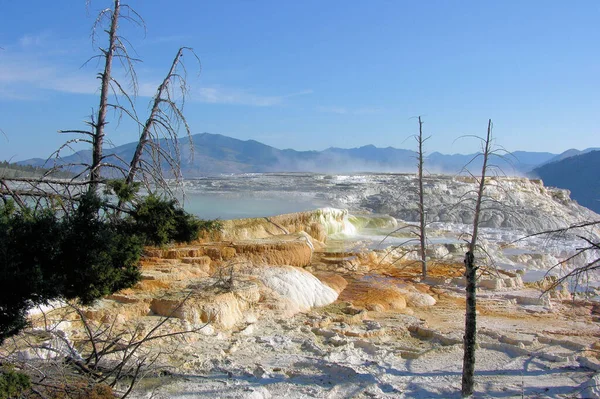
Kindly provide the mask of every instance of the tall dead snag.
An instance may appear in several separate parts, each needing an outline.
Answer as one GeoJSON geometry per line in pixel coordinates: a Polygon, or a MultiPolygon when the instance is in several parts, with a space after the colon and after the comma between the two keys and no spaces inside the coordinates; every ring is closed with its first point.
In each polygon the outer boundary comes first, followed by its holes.
{"type": "MultiPolygon", "coordinates": [[[[137,77],[133,64],[139,60],[130,56],[130,42],[118,33],[123,21],[129,22],[145,28],[145,23],[141,16],[129,6],[119,0],[112,0],[111,6],[99,12],[92,29],[92,42],[99,52],[87,61],[102,60],[103,68],[98,77],[101,81],[99,106],[86,123],[89,127],[84,130],[62,130],[58,133],[77,134],[75,138],[68,140],[50,156],[54,159],[54,169],[69,169],[78,171],[75,179],[83,178],[87,185],[86,190],[95,191],[107,176],[124,178],[124,183],[119,186],[120,193],[135,192],[133,185],[134,181],[141,180],[150,194],[157,189],[174,198],[173,187],[167,178],[176,178],[177,182],[181,182],[180,153],[178,138],[179,129],[183,126],[190,141],[190,150],[193,151],[190,128],[183,113],[183,109],[187,92],[187,73],[183,60],[184,53],[191,53],[199,63],[199,59],[191,48],[181,46],[173,60],[166,76],[159,86],[150,103],[150,113],[145,122],[137,115],[134,99],[137,94],[137,77]],[[125,160],[103,148],[108,139],[106,128],[108,122],[107,115],[109,109],[115,111],[119,119],[124,115],[138,127],[140,134],[139,141],[131,160],[125,160]],[[72,144],[85,143],[91,146],[92,160],[84,159],[78,163],[73,162],[67,163],[62,161],[61,153],[64,149],[75,151],[72,144]],[[115,78],[115,69],[120,66],[120,75],[126,76],[129,89],[115,78]],[[108,35],[108,43],[106,47],[96,45],[103,32],[108,35]]],[[[125,198],[120,198],[116,209],[120,210],[125,198]]],[[[116,192],[115,187],[108,187],[116,192]]]]}
{"type": "Polygon", "coordinates": [[[466,305],[464,343],[464,350],[462,380],[462,396],[467,397],[473,395],[474,383],[475,353],[476,343],[476,273],[478,268],[475,263],[475,251],[477,243],[482,201],[484,196],[486,174],[488,167],[488,160],[491,153],[492,123],[491,118],[488,122],[487,133],[482,152],[483,160],[481,175],[478,182],[478,188],[475,207],[471,240],[464,261],[465,265],[466,289],[466,305]]]}
{"type": "Polygon", "coordinates": [[[423,177],[424,155],[423,144],[429,137],[423,139],[423,132],[422,127],[423,123],[420,116],[418,117],[419,129],[419,134],[416,138],[418,145],[418,172],[419,212],[419,228],[420,250],[420,254],[422,266],[422,278],[426,278],[427,276],[426,242],[426,213],[424,203],[423,177]]]}
{"type": "MultiPolygon", "coordinates": [[[[392,247],[380,261],[380,264],[393,252],[407,244],[414,245],[418,240],[419,244],[419,248],[408,252],[419,252],[419,260],[417,261],[421,263],[421,275],[424,280],[427,276],[427,239],[426,230],[427,226],[426,215],[424,185],[424,171],[425,155],[424,144],[431,136],[424,137],[423,132],[423,122],[420,115],[418,117],[419,129],[419,133],[411,136],[416,140],[418,148],[416,157],[417,165],[417,175],[418,185],[417,190],[418,200],[417,204],[419,219],[418,224],[406,224],[394,230],[385,236],[378,245],[383,244],[385,240],[393,234],[405,229],[417,238],[408,239],[392,247]]],[[[394,263],[400,260],[409,253],[407,252],[398,259],[392,262],[394,263]]]]}
{"type": "MultiPolygon", "coordinates": [[[[98,108],[87,123],[89,130],[60,130],[59,133],[68,133],[83,136],[69,140],[58,149],[53,155],[55,159],[55,168],[74,168],[79,171],[77,177],[89,175],[89,190],[94,192],[102,181],[102,168],[107,167],[114,168],[125,177],[122,166],[105,160],[115,155],[105,155],[103,149],[105,142],[108,109],[112,109],[121,115],[126,114],[139,126],[132,97],[137,96],[137,79],[133,64],[139,60],[131,57],[127,47],[128,41],[118,34],[121,19],[139,26],[145,26],[143,19],[132,8],[118,0],[114,0],[112,8],[107,8],[100,11],[93,25],[92,32],[92,42],[95,47],[100,31],[108,34],[108,45],[104,47],[98,46],[98,54],[90,58],[86,63],[95,60],[103,60],[103,70],[97,74],[100,81],[100,98],[98,108]],[[73,150],[70,145],[83,142],[91,145],[92,155],[91,162],[72,164],[66,164],[59,161],[61,157],[61,151],[66,148],[73,150]],[[121,65],[132,89],[130,94],[125,88],[114,76],[113,69],[115,60],[121,65]],[[120,104],[123,100],[127,102],[127,106],[120,104]]],[[[120,163],[125,164],[121,159],[120,163]]]]}
{"type": "MultiPolygon", "coordinates": [[[[193,49],[186,47],[181,47],[178,51],[165,78],[159,86],[153,100],[150,114],[143,126],[137,146],[130,163],[125,181],[127,185],[132,185],[139,170],[152,177],[154,183],[164,189],[168,190],[168,186],[164,180],[162,173],[162,162],[165,161],[168,165],[171,172],[176,178],[180,177],[180,156],[178,142],[178,132],[180,125],[183,125],[191,144],[191,131],[182,111],[187,91],[185,68],[183,61],[184,51],[190,52],[200,62],[193,49]],[[145,159],[142,157],[147,146],[149,159],[145,159]],[[160,142],[161,138],[165,139],[161,148],[160,142]],[[179,90],[174,89],[175,84],[179,86],[179,90]],[[178,72],[180,66],[184,73],[178,72]]],[[[192,150],[193,145],[189,145],[192,150]]]]}
{"type": "Polygon", "coordinates": [[[99,77],[101,80],[100,102],[98,112],[97,120],[91,122],[93,131],[92,140],[92,161],[90,173],[90,190],[95,190],[100,179],[101,173],[102,154],[104,139],[104,128],[106,124],[106,116],[108,109],[108,99],[111,80],[112,64],[114,55],[116,50],[117,36],[117,32],[120,10],[120,0],[115,0],[111,18],[110,28],[108,32],[109,38],[109,45],[107,49],[100,49],[105,58],[105,63],[103,72],[99,73],[99,77]]]}

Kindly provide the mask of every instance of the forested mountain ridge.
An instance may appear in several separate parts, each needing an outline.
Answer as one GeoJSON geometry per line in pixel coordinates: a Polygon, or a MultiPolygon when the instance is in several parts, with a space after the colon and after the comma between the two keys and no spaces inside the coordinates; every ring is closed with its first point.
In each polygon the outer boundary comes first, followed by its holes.
{"type": "MultiPolygon", "coordinates": [[[[31,165],[32,164],[12,163],[5,161],[0,161],[0,178],[16,178],[39,177],[43,176],[49,172],[49,169],[44,167],[31,165]]],[[[55,178],[68,178],[73,176],[72,173],[60,171],[52,171],[51,176],[55,178]]]]}
{"type": "Polygon", "coordinates": [[[546,186],[553,186],[567,189],[571,191],[571,197],[576,200],[580,204],[600,214],[600,151],[594,150],[546,164],[534,169],[531,174],[542,179],[546,186]]]}

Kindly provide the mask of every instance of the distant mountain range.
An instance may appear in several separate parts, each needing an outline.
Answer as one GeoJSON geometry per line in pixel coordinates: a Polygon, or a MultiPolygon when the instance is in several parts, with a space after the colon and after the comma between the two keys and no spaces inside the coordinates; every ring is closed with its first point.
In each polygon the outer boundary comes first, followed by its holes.
{"type": "MultiPolygon", "coordinates": [[[[192,136],[192,145],[186,138],[179,141],[182,158],[182,170],[185,177],[189,178],[224,173],[276,172],[313,172],[334,173],[357,172],[412,172],[416,170],[416,154],[413,150],[397,149],[392,147],[380,148],[370,145],[348,149],[332,147],[322,151],[298,151],[290,149],[281,150],[253,140],[244,141],[217,134],[202,133],[192,136]]],[[[557,154],[542,152],[531,152],[519,151],[507,157],[495,159],[494,164],[501,168],[506,174],[524,174],[537,166],[555,158],[557,154]]],[[[436,152],[427,155],[427,169],[433,173],[457,173],[474,158],[477,154],[458,154],[448,155],[436,152]]],[[[130,160],[137,143],[130,143],[105,150],[105,154],[115,154],[121,159],[130,160]]],[[[90,163],[91,151],[85,150],[63,158],[63,163],[90,163]]],[[[19,162],[24,165],[42,166],[47,161],[37,157],[19,162]]],[[[468,165],[474,172],[481,164],[477,160],[468,165]]]]}
{"type": "MultiPolygon", "coordinates": [[[[217,134],[202,133],[192,136],[192,141],[185,139],[180,140],[179,144],[182,160],[181,165],[183,177],[190,178],[226,173],[303,172],[335,173],[368,172],[416,172],[416,153],[411,150],[390,147],[380,148],[370,145],[348,149],[332,147],[322,151],[298,151],[290,149],[281,150],[253,140],[241,140],[217,134]]],[[[584,166],[590,159],[597,166],[598,148],[591,148],[581,151],[572,149],[559,154],[540,152],[517,151],[507,156],[493,159],[491,163],[500,174],[540,176],[546,184],[569,189],[580,203],[598,211],[594,201],[598,196],[591,187],[598,188],[598,167],[584,166]]],[[[481,159],[476,158],[476,154],[445,154],[435,152],[427,154],[426,167],[430,173],[459,173],[465,166],[476,175],[481,167],[481,159]]],[[[121,159],[130,160],[137,144],[135,142],[104,150],[106,154],[115,154],[121,159]]],[[[91,151],[85,150],[63,158],[63,163],[89,163],[91,159],[91,151]]],[[[34,158],[18,162],[25,165],[44,166],[46,159],[34,158]]],[[[163,148],[167,148],[167,143],[163,140],[163,148]]]]}

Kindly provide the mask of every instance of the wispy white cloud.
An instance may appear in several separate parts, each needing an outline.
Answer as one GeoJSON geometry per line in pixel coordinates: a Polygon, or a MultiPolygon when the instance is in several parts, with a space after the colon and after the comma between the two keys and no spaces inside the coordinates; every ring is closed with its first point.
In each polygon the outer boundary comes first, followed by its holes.
{"type": "Polygon", "coordinates": [[[94,78],[94,75],[78,73],[67,76],[57,76],[51,80],[42,82],[40,85],[42,88],[60,92],[78,94],[97,94],[99,89],[99,81],[94,78]]]}
{"type": "Polygon", "coordinates": [[[286,99],[299,96],[311,94],[313,90],[307,90],[281,95],[260,95],[241,89],[226,88],[217,86],[205,87],[201,88],[191,95],[190,99],[202,102],[216,104],[227,104],[246,105],[262,107],[276,106],[282,104],[286,99]]]}
{"type": "MultiPolygon", "coordinates": [[[[51,43],[53,48],[60,49],[59,40],[46,32],[36,34],[28,34],[21,37],[18,41],[2,52],[0,59],[0,99],[28,100],[39,98],[46,90],[65,93],[94,95],[98,93],[99,84],[93,67],[78,68],[79,65],[71,63],[71,59],[65,59],[47,48],[51,43]]],[[[311,94],[313,90],[304,90],[290,93],[274,95],[264,95],[242,88],[234,88],[217,85],[193,89],[189,95],[190,100],[204,103],[242,105],[261,107],[268,107],[280,105],[290,98],[311,94]]],[[[162,78],[154,79],[152,70],[146,70],[139,75],[138,90],[138,97],[153,97],[162,78]]],[[[180,36],[170,36],[153,39],[162,42],[175,41],[185,38],[180,36]]],[[[124,76],[116,76],[126,89],[130,89],[129,80],[124,76]]]]}
{"type": "Polygon", "coordinates": [[[47,42],[51,35],[50,32],[45,31],[40,33],[34,34],[26,34],[19,38],[18,42],[19,46],[26,48],[29,47],[36,47],[44,45],[47,42]]]}
{"type": "Polygon", "coordinates": [[[97,85],[94,74],[88,71],[78,69],[78,65],[69,65],[69,53],[77,54],[78,42],[68,39],[62,40],[54,36],[48,31],[35,34],[26,34],[22,36],[15,42],[7,46],[0,56],[0,99],[28,100],[39,99],[45,90],[73,93],[94,93],[97,85]]]}
{"type": "Polygon", "coordinates": [[[12,62],[5,58],[0,60],[0,83],[8,84],[13,83],[22,83],[33,82],[48,78],[54,74],[54,68],[48,66],[32,65],[27,63],[17,62],[12,62]]]}
{"type": "Polygon", "coordinates": [[[315,109],[320,112],[337,114],[344,115],[365,115],[378,114],[384,112],[384,109],[376,107],[370,107],[350,108],[338,106],[319,106],[315,109]]]}
{"type": "MultiPolygon", "coordinates": [[[[98,93],[99,83],[94,73],[86,69],[71,71],[64,67],[56,65],[45,65],[41,62],[23,57],[0,59],[0,99],[25,100],[39,99],[39,95],[25,94],[48,90],[65,93],[94,95],[98,93]]],[[[267,107],[279,105],[289,98],[310,94],[312,90],[307,90],[281,95],[261,95],[243,89],[227,88],[221,86],[201,87],[191,92],[189,96],[190,100],[206,103],[215,104],[247,105],[248,106],[267,107]]],[[[138,98],[151,97],[155,95],[159,82],[158,80],[145,80],[138,83],[138,98]]],[[[125,78],[120,79],[126,89],[130,88],[125,78]]]]}
{"type": "Polygon", "coordinates": [[[0,98],[20,99],[21,100],[36,98],[38,96],[23,95],[23,93],[34,93],[41,90],[49,90],[69,93],[88,94],[92,94],[96,92],[98,85],[93,74],[86,73],[83,71],[78,71],[69,73],[57,66],[47,65],[29,57],[16,56],[18,57],[5,57],[0,60],[0,98]]]}
{"type": "Polygon", "coordinates": [[[0,99],[8,100],[25,101],[31,101],[36,99],[36,97],[33,93],[29,93],[22,90],[16,90],[9,87],[4,87],[0,82],[0,99]]]}

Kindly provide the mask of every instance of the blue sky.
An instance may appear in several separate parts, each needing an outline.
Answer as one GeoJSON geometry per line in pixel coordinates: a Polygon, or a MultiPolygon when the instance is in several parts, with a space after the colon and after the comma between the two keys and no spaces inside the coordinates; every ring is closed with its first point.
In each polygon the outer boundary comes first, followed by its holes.
{"type": "MultiPolygon", "coordinates": [[[[194,133],[218,133],[241,139],[254,139],[279,148],[320,150],[332,146],[348,148],[371,144],[381,147],[411,148],[415,142],[405,139],[417,131],[416,115],[423,115],[425,131],[432,136],[427,146],[428,152],[463,153],[478,151],[478,142],[454,139],[465,134],[484,134],[488,118],[493,118],[497,143],[510,150],[562,152],[567,149],[600,146],[600,1],[587,1],[282,1],[151,1],[131,0],[130,5],[144,17],[148,31],[124,24],[121,33],[129,39],[143,62],[137,64],[140,87],[137,109],[143,116],[151,96],[180,45],[193,47],[203,63],[201,74],[188,58],[190,96],[184,110],[194,133]]],[[[84,0],[3,1],[0,8],[0,160],[47,156],[67,138],[55,132],[60,129],[80,129],[98,102],[97,64],[81,65],[95,53],[89,37],[96,12],[111,3],[103,0],[92,0],[88,9],[84,0]]],[[[117,145],[136,140],[138,133],[130,124],[110,122],[108,136],[117,145]]]]}

